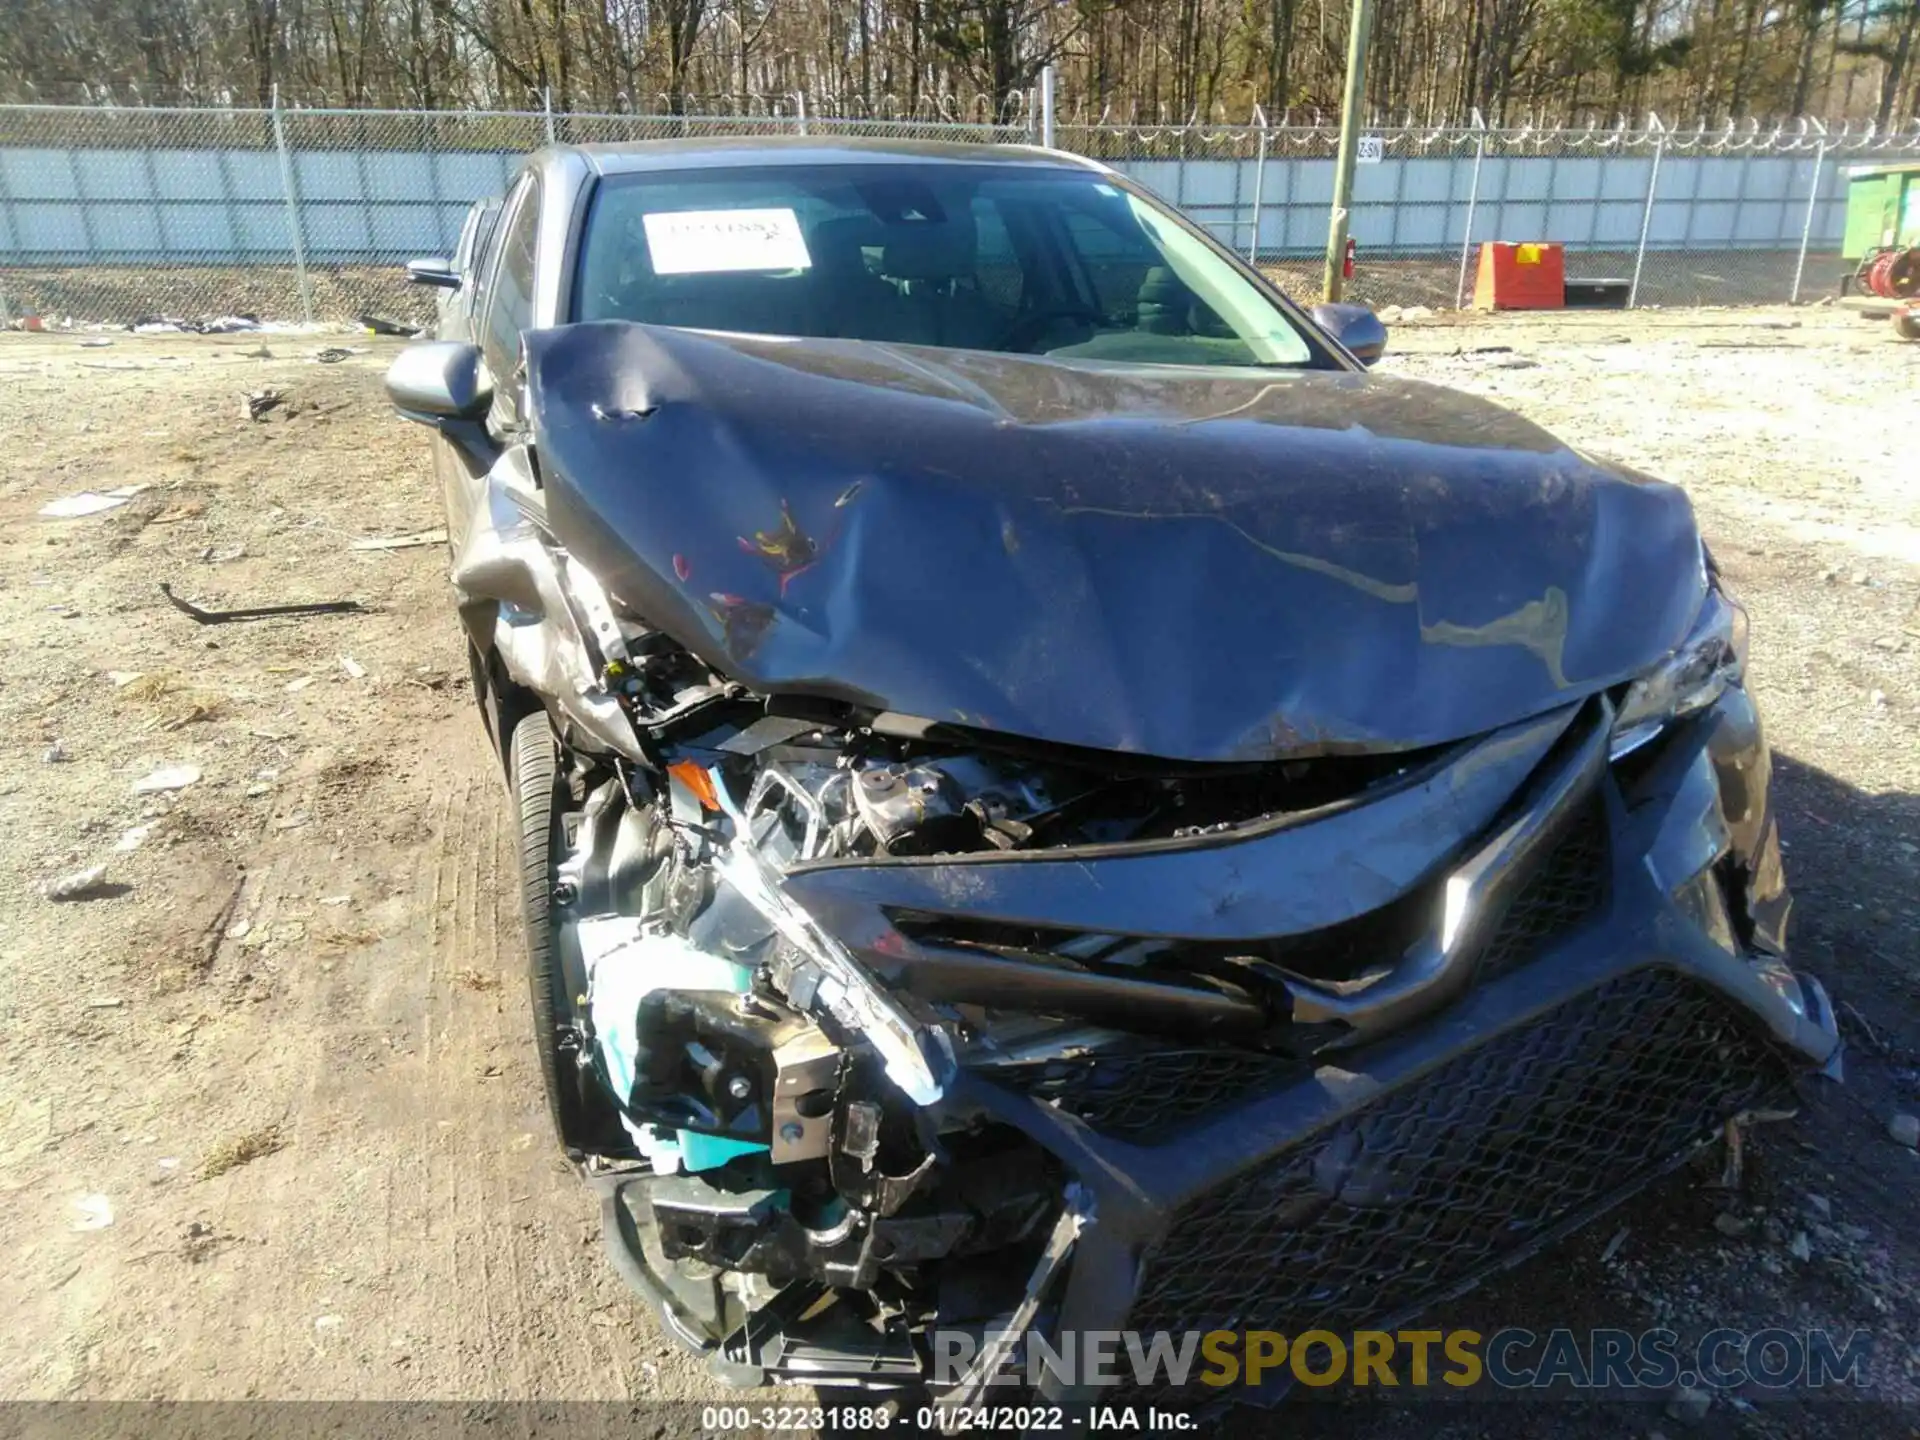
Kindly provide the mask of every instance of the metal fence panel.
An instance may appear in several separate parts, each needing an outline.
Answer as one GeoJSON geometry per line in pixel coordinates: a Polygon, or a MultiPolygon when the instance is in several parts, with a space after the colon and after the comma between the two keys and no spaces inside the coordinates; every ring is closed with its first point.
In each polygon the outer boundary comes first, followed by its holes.
{"type": "MultiPolygon", "coordinates": [[[[1033,143],[1037,118],[851,118],[814,114],[798,95],[753,115],[698,116],[458,112],[132,109],[0,105],[0,311],[113,322],[240,313],[280,320],[348,321],[370,313],[420,323],[430,314],[430,298],[401,285],[398,266],[413,255],[451,250],[470,202],[504,187],[522,156],[552,139],[578,144],[778,134],[1033,143]]],[[[1638,304],[1752,303],[1828,296],[1838,285],[1848,166],[1920,157],[1920,132],[1670,131],[1655,123],[1640,131],[1494,131],[1479,126],[1395,129],[1381,134],[1383,159],[1357,169],[1350,229],[1359,250],[1352,297],[1377,304],[1450,306],[1465,301],[1475,246],[1486,240],[1555,240],[1566,246],[1570,276],[1628,280],[1638,304]]],[[[1331,200],[1336,133],[1329,127],[1057,125],[1057,146],[1104,161],[1165,198],[1303,299],[1316,298],[1331,200]]]]}

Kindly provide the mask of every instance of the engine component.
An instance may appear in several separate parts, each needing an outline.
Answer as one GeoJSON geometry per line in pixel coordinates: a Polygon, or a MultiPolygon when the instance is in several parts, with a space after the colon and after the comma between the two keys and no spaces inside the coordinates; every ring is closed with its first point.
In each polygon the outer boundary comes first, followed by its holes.
{"type": "Polygon", "coordinates": [[[771,1104],[771,1158],[776,1165],[826,1157],[829,1145],[829,1127],[835,1096],[836,1079],[843,1060],[843,1050],[813,1026],[783,1042],[772,1054],[775,1079],[771,1104]]]}
{"type": "Polygon", "coordinates": [[[855,808],[883,853],[909,855],[973,848],[968,842],[979,840],[979,822],[964,813],[964,802],[952,780],[932,765],[896,765],[873,766],[856,772],[852,792],[855,808]]]}

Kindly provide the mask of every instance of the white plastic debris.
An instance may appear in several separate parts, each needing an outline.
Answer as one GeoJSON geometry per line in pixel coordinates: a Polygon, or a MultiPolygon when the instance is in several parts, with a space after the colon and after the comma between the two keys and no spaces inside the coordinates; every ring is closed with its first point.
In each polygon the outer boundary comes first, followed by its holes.
{"type": "Polygon", "coordinates": [[[125,853],[136,850],[146,840],[156,827],[158,821],[149,822],[131,827],[123,832],[115,846],[116,852],[125,853]]]}
{"type": "Polygon", "coordinates": [[[348,678],[357,680],[366,677],[366,668],[349,655],[342,654],[339,658],[339,665],[348,678]]]}
{"type": "Polygon", "coordinates": [[[109,1199],[105,1194],[91,1193],[80,1195],[70,1202],[71,1217],[69,1228],[77,1232],[92,1231],[106,1228],[114,1224],[114,1211],[109,1199]]]}
{"type": "Polygon", "coordinates": [[[286,693],[292,694],[300,692],[313,684],[313,676],[302,676],[286,684],[284,688],[286,693]]]}
{"type": "Polygon", "coordinates": [[[160,768],[134,782],[132,788],[133,794],[150,794],[180,790],[199,782],[202,773],[198,767],[189,765],[160,768]]]}
{"type": "Polygon", "coordinates": [[[43,762],[47,764],[57,764],[66,762],[70,757],[64,745],[60,740],[56,739],[43,753],[43,762]]]}
{"type": "Polygon", "coordinates": [[[68,901],[81,899],[97,893],[105,884],[107,866],[101,864],[57,878],[46,885],[44,891],[46,898],[52,901],[68,901]]]}
{"type": "Polygon", "coordinates": [[[106,677],[115,688],[122,688],[144,677],[144,672],[138,672],[111,670],[106,673],[106,677]]]}
{"type": "Polygon", "coordinates": [[[85,491],[53,501],[41,507],[38,513],[41,517],[62,519],[83,518],[116,508],[150,487],[145,484],[134,484],[101,491],[85,491]]]}

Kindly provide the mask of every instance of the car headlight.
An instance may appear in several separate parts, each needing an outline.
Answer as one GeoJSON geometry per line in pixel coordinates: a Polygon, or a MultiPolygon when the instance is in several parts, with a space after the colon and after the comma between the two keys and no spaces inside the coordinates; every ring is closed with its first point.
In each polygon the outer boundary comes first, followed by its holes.
{"type": "Polygon", "coordinates": [[[1612,758],[1618,759],[1652,739],[1670,721],[1703,710],[1717,701],[1729,685],[1740,683],[1743,674],[1747,647],[1747,616],[1742,608],[1722,593],[1717,585],[1710,585],[1700,614],[1691,632],[1675,651],[1630,684],[1618,707],[1610,746],[1612,758]]]}

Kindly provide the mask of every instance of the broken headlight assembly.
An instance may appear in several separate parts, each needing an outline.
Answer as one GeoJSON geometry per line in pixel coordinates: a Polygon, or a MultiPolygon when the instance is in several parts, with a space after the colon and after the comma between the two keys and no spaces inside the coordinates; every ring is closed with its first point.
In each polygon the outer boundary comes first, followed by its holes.
{"type": "Polygon", "coordinates": [[[1708,708],[1731,686],[1741,682],[1746,661],[1748,620],[1744,610],[1723,592],[1716,580],[1710,580],[1702,609],[1685,641],[1653,668],[1630,683],[1619,701],[1610,746],[1612,758],[1619,759],[1644,745],[1672,721],[1708,708]]]}

